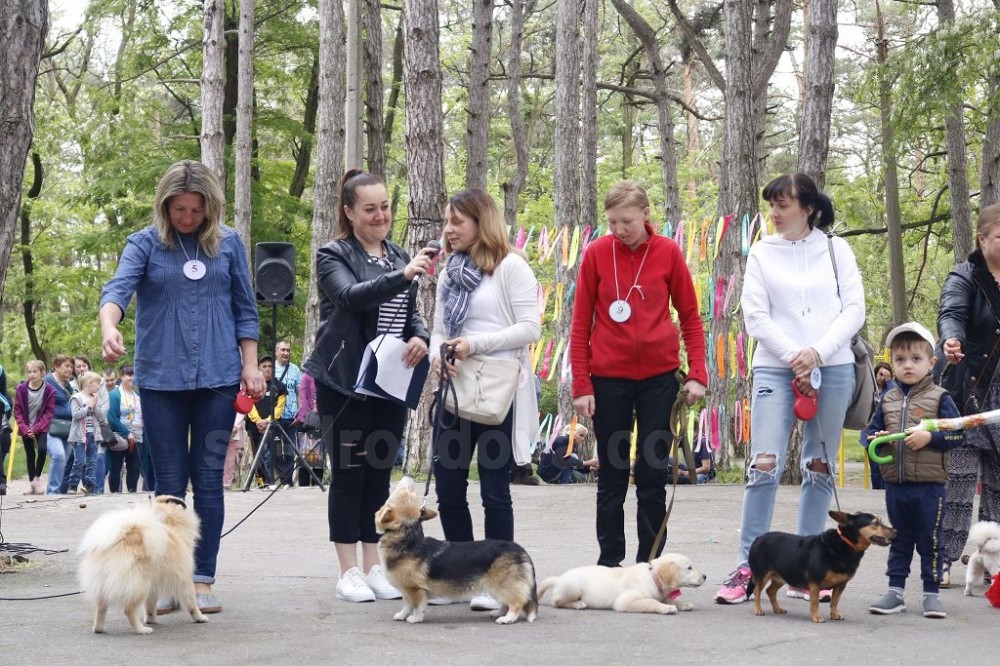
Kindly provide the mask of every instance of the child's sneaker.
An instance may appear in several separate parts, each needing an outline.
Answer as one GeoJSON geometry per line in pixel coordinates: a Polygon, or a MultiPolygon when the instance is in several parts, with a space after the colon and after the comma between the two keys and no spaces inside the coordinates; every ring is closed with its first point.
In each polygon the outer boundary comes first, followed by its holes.
{"type": "Polygon", "coordinates": [[[925,594],[923,597],[923,616],[929,618],[946,618],[947,614],[941,601],[937,594],[925,594]]]}
{"type": "Polygon", "coordinates": [[[869,613],[884,615],[900,613],[905,611],[905,604],[903,598],[894,591],[890,590],[885,593],[881,598],[869,606],[869,613]]]}
{"type": "MultiPolygon", "coordinates": [[[[793,587],[789,586],[786,591],[786,597],[807,600],[809,599],[809,591],[805,589],[793,587]]],[[[832,598],[832,590],[824,589],[819,591],[819,603],[829,603],[832,598]]]]}
{"type": "Polygon", "coordinates": [[[723,604],[738,604],[747,601],[748,597],[748,587],[752,578],[750,569],[744,566],[731,573],[729,578],[717,592],[715,596],[715,602],[723,604]]]}

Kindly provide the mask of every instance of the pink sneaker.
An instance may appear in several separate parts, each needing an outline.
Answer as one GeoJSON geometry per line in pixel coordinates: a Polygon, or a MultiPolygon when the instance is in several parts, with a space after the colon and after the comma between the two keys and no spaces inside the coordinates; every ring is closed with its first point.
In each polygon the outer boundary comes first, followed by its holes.
{"type": "Polygon", "coordinates": [[[732,572],[729,578],[717,592],[715,596],[715,602],[723,604],[738,604],[747,601],[748,597],[748,587],[751,581],[751,570],[747,567],[739,567],[736,571],[732,572]]]}

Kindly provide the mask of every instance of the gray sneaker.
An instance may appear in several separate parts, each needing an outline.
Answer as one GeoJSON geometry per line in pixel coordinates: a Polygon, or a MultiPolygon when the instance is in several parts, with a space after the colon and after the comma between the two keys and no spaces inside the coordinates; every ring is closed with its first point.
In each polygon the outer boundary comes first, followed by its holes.
{"type": "Polygon", "coordinates": [[[893,591],[887,591],[884,595],[871,605],[869,607],[869,612],[873,614],[886,615],[899,613],[905,611],[905,604],[903,598],[893,591]]]}
{"type": "Polygon", "coordinates": [[[930,618],[946,618],[947,614],[941,601],[938,595],[934,594],[928,594],[923,597],[923,616],[930,618]]]}

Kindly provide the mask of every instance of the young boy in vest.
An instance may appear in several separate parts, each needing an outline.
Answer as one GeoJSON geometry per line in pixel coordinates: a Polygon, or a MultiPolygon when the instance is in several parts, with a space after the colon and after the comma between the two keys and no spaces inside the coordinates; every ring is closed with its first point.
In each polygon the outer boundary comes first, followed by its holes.
{"type": "MultiPolygon", "coordinates": [[[[938,594],[943,562],[938,548],[942,541],[942,525],[948,469],[949,451],[963,443],[963,431],[937,432],[918,430],[909,433],[905,439],[881,445],[877,453],[892,456],[891,462],[879,465],[885,484],[887,512],[897,535],[890,547],[887,570],[889,581],[888,591],[868,608],[871,613],[885,615],[905,611],[903,593],[915,547],[921,558],[921,577],[923,584],[923,616],[931,618],[945,618],[946,613],[938,594]]],[[[895,327],[886,337],[896,385],[885,392],[865,432],[869,440],[882,435],[906,431],[925,418],[953,418],[961,415],[947,391],[934,384],[931,372],[935,361],[933,336],[922,324],[911,322],[895,327]]]]}

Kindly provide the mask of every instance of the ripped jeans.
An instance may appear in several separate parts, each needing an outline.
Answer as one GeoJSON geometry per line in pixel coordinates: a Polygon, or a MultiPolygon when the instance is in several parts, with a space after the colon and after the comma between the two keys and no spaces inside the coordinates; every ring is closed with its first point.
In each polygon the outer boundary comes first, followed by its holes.
{"type": "MultiPolygon", "coordinates": [[[[739,567],[747,566],[749,548],[755,538],[770,530],[776,492],[785,466],[788,441],[795,419],[793,412],[794,394],[790,384],[794,374],[787,368],[758,367],[753,370],[751,428],[751,458],[743,504],[738,562],[739,567]],[[759,469],[759,464],[772,469],[759,469]]],[[[819,391],[817,416],[805,424],[800,460],[803,478],[795,532],[801,536],[823,532],[833,493],[833,476],[836,472],[834,455],[838,449],[846,410],[853,394],[855,380],[853,364],[821,367],[822,381],[819,391]],[[829,472],[815,472],[808,466],[815,461],[825,462],[829,472]]]]}

